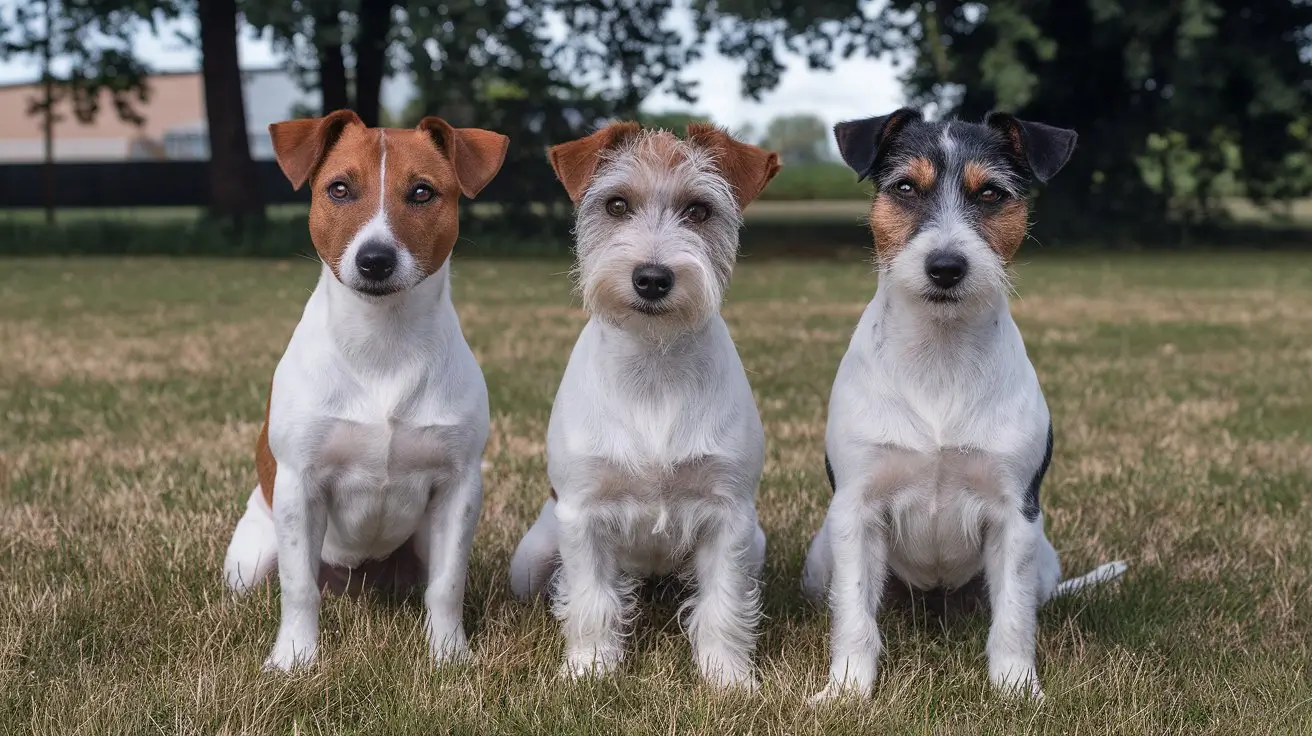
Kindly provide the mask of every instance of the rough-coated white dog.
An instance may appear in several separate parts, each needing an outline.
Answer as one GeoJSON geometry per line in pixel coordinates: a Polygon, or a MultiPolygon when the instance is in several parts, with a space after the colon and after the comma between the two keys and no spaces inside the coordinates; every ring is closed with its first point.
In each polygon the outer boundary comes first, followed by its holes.
{"type": "Polygon", "coordinates": [[[982,124],[923,121],[916,111],[904,108],[890,115],[839,124],[834,131],[846,163],[879,186],[870,215],[879,270],[878,290],[858,324],[832,389],[826,438],[826,465],[835,492],[826,520],[811,545],[804,571],[804,591],[817,598],[828,591],[832,615],[830,683],[814,700],[871,692],[882,647],[876,614],[890,576],[916,589],[959,588],[983,574],[993,615],[986,649],[990,680],[1005,691],[1042,696],[1034,660],[1038,604],[1055,595],[1119,576],[1125,565],[1110,563],[1081,578],[1061,583],[1058,556],[1045,536],[1038,491],[1052,455],[1052,423],[1040,386],[1008,306],[1008,266],[1027,231],[1027,193],[1032,180],[1046,181],[1069,160],[1076,133],[995,113],[982,124]]]}
{"type": "Polygon", "coordinates": [[[285,670],[311,663],[316,656],[321,589],[346,575],[381,585],[407,587],[411,571],[425,583],[426,627],[432,654],[439,662],[468,652],[462,609],[469,549],[481,506],[481,458],[489,428],[488,396],[482,373],[464,338],[451,300],[448,258],[458,234],[457,199],[477,194],[500,169],[509,139],[491,131],[453,128],[439,118],[426,118],[413,130],[366,128],[353,111],[338,111],[325,117],[270,125],[277,161],[294,186],[311,183],[310,232],[324,267],[274,376],[265,423],[256,451],[259,482],[233,535],[223,569],[229,586],[240,593],[261,582],[277,565],[281,586],[282,620],[265,668],[285,670]]]}
{"type": "Polygon", "coordinates": [[[511,570],[513,591],[522,598],[542,593],[555,576],[555,607],[566,637],[564,675],[611,672],[624,657],[624,634],[639,579],[685,570],[697,587],[686,622],[696,663],[710,683],[754,687],[752,659],[759,615],[757,579],[764,560],[765,540],[754,509],[757,485],[763,467],[764,437],[754,398],[720,309],[736,257],[742,208],[754,199],[779,169],[777,155],[737,141],[712,126],[691,125],[685,142],[666,132],[643,131],[634,123],[615,123],[583,139],[553,147],[549,159],[577,208],[578,282],[590,318],[575,345],[554,403],[546,444],[553,494],[515,552],[511,570]]]}

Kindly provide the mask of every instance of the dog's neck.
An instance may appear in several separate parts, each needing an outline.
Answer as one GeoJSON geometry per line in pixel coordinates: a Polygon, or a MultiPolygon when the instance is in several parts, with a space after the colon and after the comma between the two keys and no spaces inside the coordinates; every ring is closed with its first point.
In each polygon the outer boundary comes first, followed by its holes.
{"type": "Polygon", "coordinates": [[[416,353],[430,353],[448,340],[450,329],[449,320],[442,319],[448,312],[454,317],[454,308],[450,295],[449,267],[449,262],[416,286],[404,291],[383,296],[373,296],[362,294],[342,284],[325,264],[316,292],[322,296],[325,324],[334,344],[344,355],[369,361],[378,360],[380,356],[416,353]]]}
{"type": "Polygon", "coordinates": [[[879,332],[883,349],[892,349],[904,354],[916,354],[933,357],[937,361],[970,363],[975,362],[1000,349],[999,332],[1013,321],[1005,294],[997,295],[987,303],[965,308],[948,309],[943,306],[929,303],[919,296],[911,295],[891,284],[880,282],[874,299],[879,309],[879,318],[875,327],[879,332]]]}
{"type": "Polygon", "coordinates": [[[615,376],[630,386],[661,386],[678,385],[685,381],[706,378],[706,374],[714,370],[706,356],[713,354],[709,346],[718,332],[727,330],[720,315],[715,316],[698,325],[677,330],[649,330],[632,326],[621,327],[602,319],[592,318],[592,326],[598,333],[599,358],[611,364],[613,370],[602,374],[615,376]]]}

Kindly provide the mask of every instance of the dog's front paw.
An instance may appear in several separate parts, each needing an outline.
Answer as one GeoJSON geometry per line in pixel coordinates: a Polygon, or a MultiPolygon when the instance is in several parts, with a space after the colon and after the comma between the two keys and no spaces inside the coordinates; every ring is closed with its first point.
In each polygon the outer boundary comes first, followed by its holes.
{"type": "Polygon", "coordinates": [[[708,656],[698,660],[699,668],[705,680],[714,687],[729,690],[737,690],[745,692],[756,692],[759,688],[759,684],[754,675],[750,661],[740,657],[724,656],[708,656]]]}
{"type": "Polygon", "coordinates": [[[831,680],[824,689],[809,698],[807,702],[809,706],[814,707],[824,706],[843,701],[856,701],[869,695],[858,687],[850,683],[831,680]]]}
{"type": "Polygon", "coordinates": [[[430,653],[432,658],[437,666],[448,664],[460,663],[469,661],[472,657],[468,641],[462,627],[457,627],[444,632],[430,631],[429,635],[430,653]]]}
{"type": "Polygon", "coordinates": [[[1044,696],[1035,667],[1032,663],[1019,660],[1009,660],[990,665],[990,679],[995,688],[1002,694],[1012,697],[1031,699],[1036,701],[1042,700],[1044,696]]]}
{"type": "Polygon", "coordinates": [[[604,677],[610,675],[618,669],[623,657],[622,651],[615,648],[589,648],[576,651],[568,652],[560,671],[560,676],[565,679],[578,679],[592,677],[604,677]]]}
{"type": "Polygon", "coordinates": [[[312,641],[308,643],[295,641],[289,637],[280,636],[273,649],[264,662],[263,669],[267,672],[279,672],[290,673],[305,669],[314,663],[317,653],[317,645],[312,641]]]}
{"type": "Polygon", "coordinates": [[[738,691],[746,693],[756,693],[759,689],[759,683],[750,668],[738,668],[718,667],[703,670],[703,676],[708,683],[715,687],[720,689],[738,691]]]}

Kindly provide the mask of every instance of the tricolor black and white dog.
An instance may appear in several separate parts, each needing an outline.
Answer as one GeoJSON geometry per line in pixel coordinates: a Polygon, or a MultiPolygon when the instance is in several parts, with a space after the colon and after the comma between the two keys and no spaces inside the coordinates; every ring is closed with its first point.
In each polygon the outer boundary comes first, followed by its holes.
{"type": "Polygon", "coordinates": [[[1038,490],[1052,457],[1053,431],[1048,408],[1008,304],[1008,267],[1028,230],[1027,199],[1031,183],[1046,181],[1062,168],[1075,148],[1076,132],[994,113],[982,123],[926,122],[916,110],[902,109],[885,116],[840,123],[834,131],[845,163],[878,184],[870,215],[879,274],[878,290],[859,322],[832,389],[826,437],[826,464],[835,493],[825,522],[812,543],[804,571],[803,588],[815,598],[828,593],[832,614],[830,683],[813,700],[871,692],[882,646],[876,618],[883,592],[892,578],[919,590],[956,589],[983,575],[993,615],[987,647],[990,679],[999,689],[1040,698],[1035,659],[1037,607],[1048,598],[1121,575],[1124,563],[1109,563],[1082,577],[1061,583],[1058,556],[1044,533],[1038,490]]]}

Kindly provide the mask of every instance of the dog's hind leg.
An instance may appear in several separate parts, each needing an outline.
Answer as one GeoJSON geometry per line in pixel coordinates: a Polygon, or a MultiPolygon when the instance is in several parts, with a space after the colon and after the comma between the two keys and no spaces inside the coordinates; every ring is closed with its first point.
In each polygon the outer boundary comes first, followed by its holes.
{"type": "Polygon", "coordinates": [[[551,580],[559,563],[558,525],[555,513],[556,500],[552,497],[544,505],[538,518],[520,542],[512,558],[510,572],[512,593],[518,598],[527,600],[549,592],[551,580]]]}
{"type": "Polygon", "coordinates": [[[821,527],[812,541],[805,561],[802,576],[802,587],[804,595],[815,602],[824,602],[833,566],[833,555],[826,521],[821,527]]]}
{"type": "Polygon", "coordinates": [[[753,577],[760,581],[763,570],[765,561],[767,544],[764,532],[758,522],[754,533],[753,542],[748,555],[748,561],[747,568],[753,577]]]}
{"type": "MultiPolygon", "coordinates": [[[[1046,536],[1040,534],[1035,555],[1036,575],[1036,598],[1041,603],[1053,597],[1058,584],[1061,579],[1060,561],[1056,551],[1046,536]]],[[[1041,530],[1042,526],[1041,517],[1038,523],[1041,530]]]]}
{"type": "Polygon", "coordinates": [[[235,528],[224,562],[224,576],[228,587],[238,593],[245,593],[266,579],[277,563],[277,542],[272,512],[260,489],[257,485],[248,501],[246,511],[235,528]]]}

